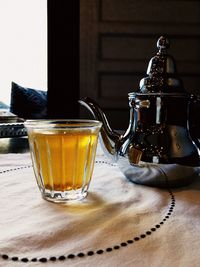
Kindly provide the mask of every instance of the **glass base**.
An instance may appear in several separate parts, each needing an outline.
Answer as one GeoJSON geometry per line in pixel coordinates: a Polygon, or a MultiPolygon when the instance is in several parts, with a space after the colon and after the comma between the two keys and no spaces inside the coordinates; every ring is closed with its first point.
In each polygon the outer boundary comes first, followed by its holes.
{"type": "Polygon", "coordinates": [[[43,200],[44,199],[51,202],[58,203],[64,203],[72,201],[78,201],[83,199],[87,196],[88,192],[84,190],[80,189],[75,190],[63,191],[65,192],[59,191],[51,191],[47,189],[40,193],[42,193],[43,200]]]}

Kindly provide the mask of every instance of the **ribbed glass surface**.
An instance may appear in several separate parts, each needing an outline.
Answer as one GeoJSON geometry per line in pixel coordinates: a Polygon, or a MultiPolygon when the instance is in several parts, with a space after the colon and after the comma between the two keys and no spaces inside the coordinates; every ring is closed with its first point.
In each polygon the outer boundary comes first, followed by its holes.
{"type": "Polygon", "coordinates": [[[50,200],[55,198],[59,201],[71,199],[82,198],[86,196],[93,171],[99,129],[100,127],[95,126],[95,127],[80,129],[49,129],[44,131],[44,129],[34,129],[32,128],[28,131],[30,147],[34,170],[38,185],[44,198],[46,198],[50,200]]]}

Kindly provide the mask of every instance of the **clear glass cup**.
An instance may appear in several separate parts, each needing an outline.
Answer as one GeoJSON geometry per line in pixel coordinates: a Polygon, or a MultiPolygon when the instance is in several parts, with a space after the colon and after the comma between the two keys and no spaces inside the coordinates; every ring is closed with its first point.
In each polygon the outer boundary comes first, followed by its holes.
{"type": "Polygon", "coordinates": [[[90,120],[67,120],[60,119],[56,120],[27,120],[25,123],[28,135],[30,150],[35,175],[39,189],[44,199],[54,202],[64,202],[72,200],[79,200],[84,198],[88,195],[88,190],[92,175],[95,159],[98,136],[102,123],[98,121],[90,120]]]}

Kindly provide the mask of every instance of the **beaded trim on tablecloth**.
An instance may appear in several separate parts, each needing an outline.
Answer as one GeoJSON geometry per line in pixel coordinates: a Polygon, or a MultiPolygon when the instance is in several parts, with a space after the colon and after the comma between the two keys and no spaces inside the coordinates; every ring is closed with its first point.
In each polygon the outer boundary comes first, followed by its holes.
{"type": "MultiPolygon", "coordinates": [[[[9,260],[15,262],[24,262],[22,263],[31,262],[39,262],[43,263],[50,262],[56,262],[75,259],[78,258],[82,258],[89,257],[97,255],[101,255],[106,253],[110,253],[113,251],[115,251],[128,246],[133,245],[142,240],[145,238],[149,237],[163,226],[170,217],[172,214],[174,210],[176,202],[175,197],[173,193],[169,187],[167,189],[169,193],[170,199],[171,197],[171,202],[168,208],[164,217],[159,222],[154,225],[152,225],[149,229],[145,230],[142,234],[134,236],[129,239],[109,247],[105,248],[100,248],[96,250],[90,250],[85,252],[83,251],[55,256],[47,257],[36,257],[32,258],[24,257],[19,257],[14,255],[2,254],[0,251],[0,257],[4,260],[9,260]]],[[[0,174],[24,169],[33,167],[31,166],[33,165],[25,165],[27,166],[23,166],[10,169],[6,170],[0,171],[0,174]]],[[[101,160],[96,160],[95,163],[98,164],[106,164],[113,167],[116,167],[116,164],[115,164],[101,160]]]]}

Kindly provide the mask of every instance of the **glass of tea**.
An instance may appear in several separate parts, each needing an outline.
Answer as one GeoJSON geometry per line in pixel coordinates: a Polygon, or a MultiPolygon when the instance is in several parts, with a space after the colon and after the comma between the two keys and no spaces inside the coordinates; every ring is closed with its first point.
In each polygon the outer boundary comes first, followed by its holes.
{"type": "Polygon", "coordinates": [[[84,198],[88,195],[88,190],[92,175],[95,159],[98,136],[102,123],[94,120],[67,120],[59,119],[57,120],[27,120],[25,123],[28,135],[30,150],[34,171],[37,183],[43,198],[53,202],[64,202],[72,200],[79,200],[84,198]]]}

